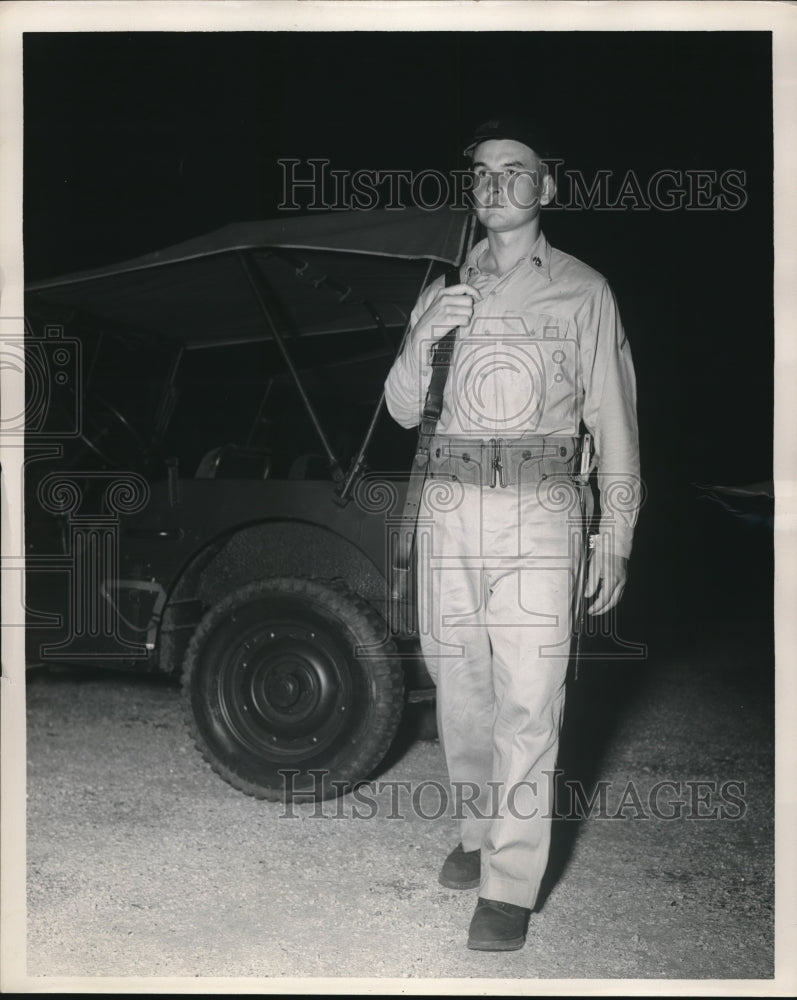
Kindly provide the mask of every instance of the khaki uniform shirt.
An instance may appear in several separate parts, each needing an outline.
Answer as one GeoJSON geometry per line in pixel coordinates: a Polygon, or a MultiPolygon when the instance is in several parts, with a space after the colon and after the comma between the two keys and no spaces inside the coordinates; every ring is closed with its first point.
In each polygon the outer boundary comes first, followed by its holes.
{"type": "MultiPolygon", "coordinates": [[[[458,330],[437,433],[462,438],[514,438],[526,435],[578,436],[582,422],[593,436],[604,519],[612,516],[616,553],[628,557],[641,494],[635,382],[631,353],[613,294],[605,278],[579,260],[550,246],[542,232],[531,251],[503,276],[483,272],[478,264],[487,247],[486,239],[474,247],[461,271],[461,279],[481,292],[470,324],[458,330]]],[[[386,403],[397,423],[408,428],[419,424],[431,372],[431,342],[412,349],[409,342],[392,367],[386,383],[386,403]]],[[[423,291],[410,317],[414,328],[442,284],[442,278],[423,291]]]]}

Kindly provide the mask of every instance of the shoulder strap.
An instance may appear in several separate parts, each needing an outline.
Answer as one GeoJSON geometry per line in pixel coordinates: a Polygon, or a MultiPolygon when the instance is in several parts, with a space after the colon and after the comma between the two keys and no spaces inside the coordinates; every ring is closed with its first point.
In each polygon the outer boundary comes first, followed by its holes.
{"type": "MultiPolygon", "coordinates": [[[[438,341],[434,348],[432,359],[432,373],[422,414],[421,433],[434,433],[434,429],[442,411],[443,397],[448,375],[457,329],[453,328],[438,341]]],[[[450,268],[445,275],[445,287],[449,287],[459,282],[459,268],[450,268]]]]}
{"type": "MultiPolygon", "coordinates": [[[[407,486],[407,492],[397,537],[392,541],[391,620],[391,630],[395,633],[404,630],[408,632],[416,631],[410,612],[413,603],[411,581],[411,568],[416,526],[422,492],[427,473],[430,446],[442,409],[444,391],[448,376],[457,329],[453,328],[438,341],[434,349],[432,359],[432,373],[423,409],[417,446],[407,486]]],[[[459,268],[453,267],[445,273],[445,286],[449,287],[459,282],[459,268]]]]}

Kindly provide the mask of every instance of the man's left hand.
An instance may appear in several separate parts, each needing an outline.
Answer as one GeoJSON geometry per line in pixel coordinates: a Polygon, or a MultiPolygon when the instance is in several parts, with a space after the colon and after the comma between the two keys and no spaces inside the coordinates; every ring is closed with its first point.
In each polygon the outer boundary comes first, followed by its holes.
{"type": "Polygon", "coordinates": [[[620,600],[626,585],[628,560],[624,557],[616,555],[611,551],[611,546],[603,543],[599,540],[592,555],[585,591],[585,600],[594,599],[586,611],[592,616],[602,614],[614,607],[620,600]]]}

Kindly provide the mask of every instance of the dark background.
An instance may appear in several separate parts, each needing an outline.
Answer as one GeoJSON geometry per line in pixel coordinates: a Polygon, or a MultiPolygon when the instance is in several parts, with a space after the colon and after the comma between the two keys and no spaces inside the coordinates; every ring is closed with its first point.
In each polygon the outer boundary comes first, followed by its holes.
{"type": "Polygon", "coordinates": [[[564,166],[590,176],[607,169],[618,179],[631,169],[644,181],[659,169],[744,170],[747,202],[739,211],[548,211],[543,223],[550,242],[604,272],[616,292],[636,360],[643,466],[648,498],[641,515],[624,615],[674,626],[682,619],[714,621],[748,618],[768,629],[771,622],[771,535],[761,508],[749,503],[738,517],[701,495],[694,483],[740,485],[772,478],[773,307],[771,35],[760,32],[334,33],[168,33],[26,34],[24,42],[25,183],[24,224],[26,278],[31,280],[112,262],[174,243],[233,221],[278,216],[281,158],[328,157],[333,169],[448,169],[464,166],[458,152],[473,125],[504,107],[541,113],[551,123],[564,166]]]}

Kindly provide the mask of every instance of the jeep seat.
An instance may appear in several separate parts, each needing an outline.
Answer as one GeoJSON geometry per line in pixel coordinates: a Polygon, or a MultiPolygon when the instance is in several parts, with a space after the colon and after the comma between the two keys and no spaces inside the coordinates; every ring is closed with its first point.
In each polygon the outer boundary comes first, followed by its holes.
{"type": "Polygon", "coordinates": [[[269,450],[228,443],[209,450],[200,461],[195,472],[195,478],[256,479],[267,479],[271,465],[271,454],[269,450]]]}

